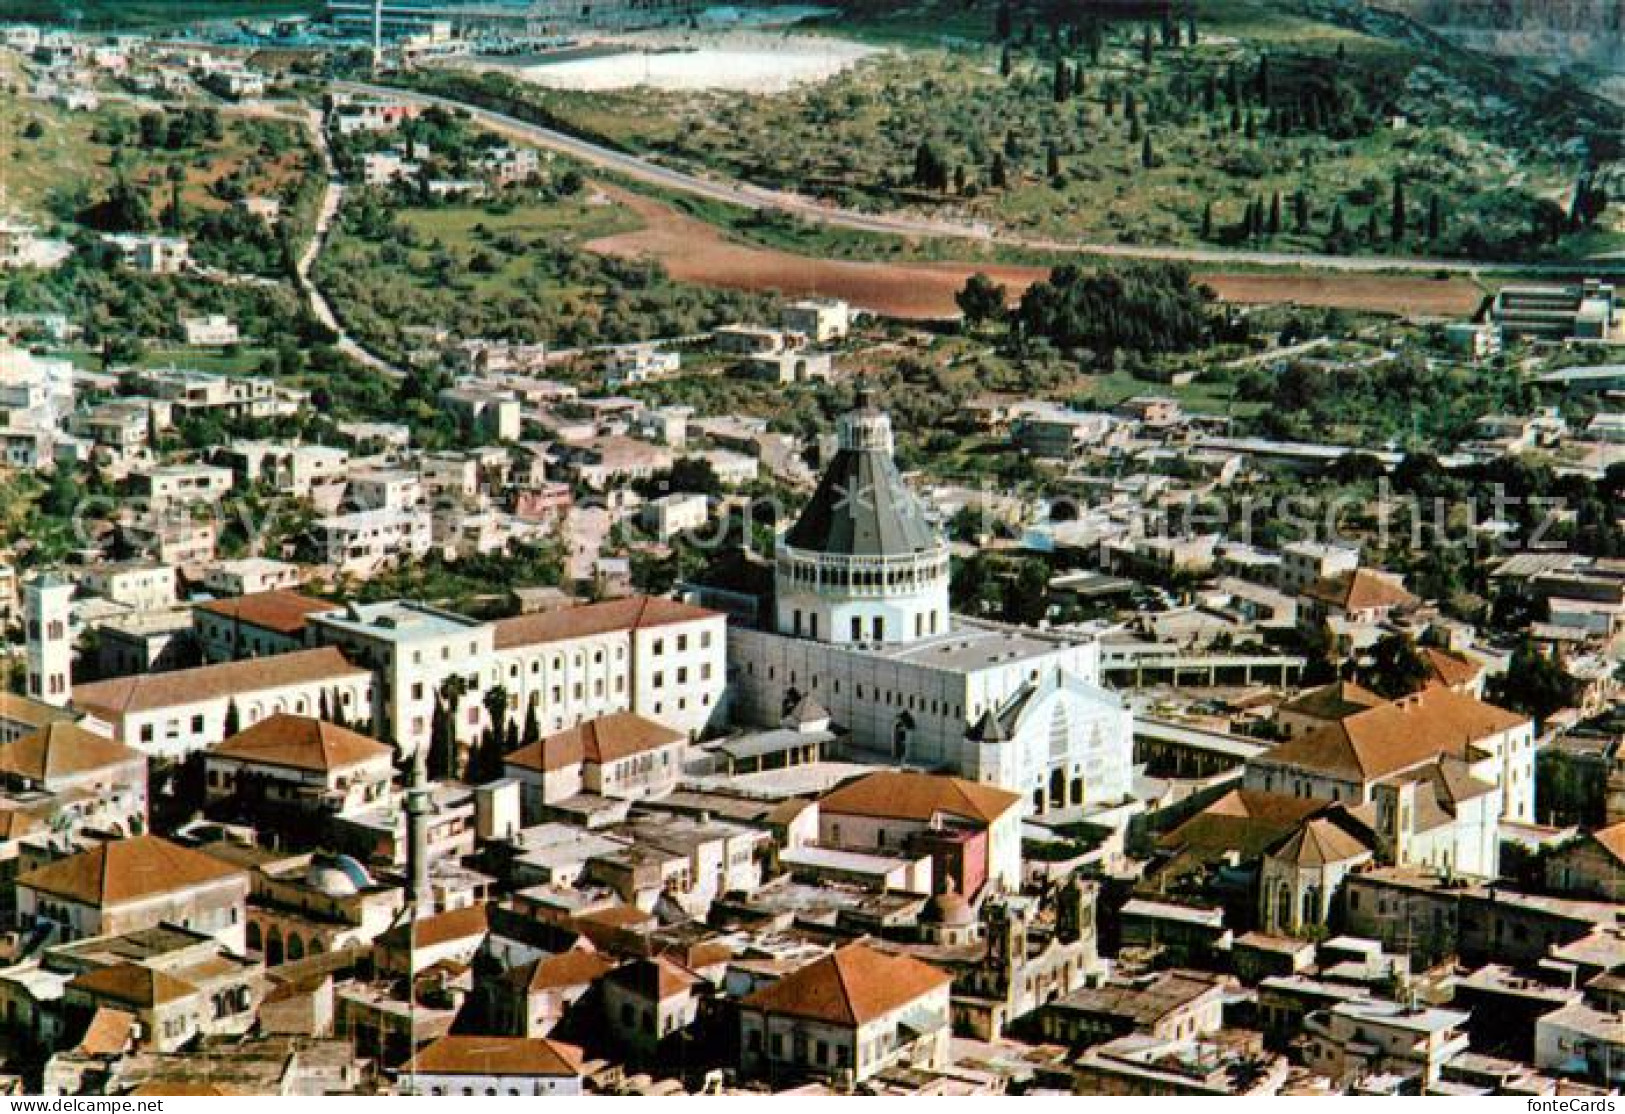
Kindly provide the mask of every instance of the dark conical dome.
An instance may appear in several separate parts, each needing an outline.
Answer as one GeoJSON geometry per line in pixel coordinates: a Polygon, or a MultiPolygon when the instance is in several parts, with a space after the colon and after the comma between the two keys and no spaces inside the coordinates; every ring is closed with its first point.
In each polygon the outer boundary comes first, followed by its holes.
{"type": "Polygon", "coordinates": [[[894,463],[889,419],[863,392],[857,409],[842,418],[839,428],[839,448],[808,506],[783,539],[789,546],[806,551],[845,556],[879,557],[924,552],[941,546],[941,540],[914,494],[908,489],[894,463]]]}

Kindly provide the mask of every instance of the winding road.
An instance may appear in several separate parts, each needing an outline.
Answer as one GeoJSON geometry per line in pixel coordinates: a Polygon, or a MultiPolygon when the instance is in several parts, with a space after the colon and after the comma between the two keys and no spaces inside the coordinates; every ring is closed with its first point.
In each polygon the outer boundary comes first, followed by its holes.
{"type": "Polygon", "coordinates": [[[1091,242],[1027,236],[976,223],[935,220],[904,214],[871,214],[827,204],[801,195],[688,172],[461,100],[396,87],[358,82],[336,81],[333,88],[354,94],[389,98],[463,113],[490,130],[647,184],[754,211],[773,210],[830,227],[892,235],[957,239],[1050,253],[1070,253],[1130,259],[1160,260],[1221,267],[1254,266],[1360,273],[1426,272],[1457,275],[1606,273],[1625,271],[1625,259],[1603,257],[1559,263],[1521,263],[1397,256],[1354,256],[1091,242]]]}
{"type": "Polygon", "coordinates": [[[364,347],[346,330],[326,297],[312,278],[312,270],[341,208],[345,188],[333,160],[320,111],[308,108],[302,118],[321,161],[325,178],[324,191],[312,236],[296,262],[297,277],[312,314],[335,335],[335,348],[384,376],[394,379],[404,378],[405,372],[364,347]]]}

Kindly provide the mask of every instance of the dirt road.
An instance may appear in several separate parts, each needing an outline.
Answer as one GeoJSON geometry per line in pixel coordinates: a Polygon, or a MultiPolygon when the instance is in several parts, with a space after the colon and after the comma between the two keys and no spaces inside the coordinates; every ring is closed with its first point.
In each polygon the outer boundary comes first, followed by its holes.
{"type": "MultiPolygon", "coordinates": [[[[917,320],[957,317],[954,296],[971,274],[981,270],[1017,293],[1048,272],[1043,267],[957,263],[887,263],[822,259],[729,241],[717,228],[676,211],[662,202],[618,189],[605,190],[618,202],[636,213],[644,224],[641,229],[589,242],[588,249],[615,256],[658,259],[678,281],[743,290],[775,290],[790,296],[820,295],[843,298],[854,305],[884,315],[917,320]]],[[[1461,316],[1474,310],[1483,295],[1471,281],[1459,275],[1440,280],[1417,276],[1363,274],[1237,273],[1218,271],[1199,275],[1226,301],[1241,303],[1283,303],[1429,316],[1461,316]]]]}

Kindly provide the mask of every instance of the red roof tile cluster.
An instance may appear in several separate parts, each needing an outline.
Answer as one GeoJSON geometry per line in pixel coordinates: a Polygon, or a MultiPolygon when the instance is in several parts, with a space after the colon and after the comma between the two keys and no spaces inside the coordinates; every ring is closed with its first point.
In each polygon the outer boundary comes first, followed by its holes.
{"type": "Polygon", "coordinates": [[[950,983],[950,975],[911,957],[884,953],[860,942],[847,945],[832,954],[799,969],[744,999],[743,1006],[767,1014],[789,1016],[845,1027],[856,1027],[901,1009],[950,983]]]}
{"type": "Polygon", "coordinates": [[[1414,694],[1376,706],[1269,749],[1256,762],[1291,767],[1353,780],[1379,779],[1444,754],[1468,759],[1476,743],[1529,722],[1525,717],[1478,700],[1469,695],[1436,685],[1414,694]]]}

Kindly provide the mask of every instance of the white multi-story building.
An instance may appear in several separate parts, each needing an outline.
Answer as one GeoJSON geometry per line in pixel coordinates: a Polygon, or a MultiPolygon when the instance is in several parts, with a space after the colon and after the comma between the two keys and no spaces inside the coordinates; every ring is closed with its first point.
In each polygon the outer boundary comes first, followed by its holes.
{"type": "Polygon", "coordinates": [[[325,560],[342,573],[367,575],[395,561],[419,558],[428,553],[432,545],[432,517],[427,510],[396,510],[381,508],[325,517],[315,522],[325,560]]]}
{"type": "Polygon", "coordinates": [[[687,493],[675,493],[652,500],[640,510],[642,525],[664,543],[682,532],[702,528],[710,518],[709,499],[706,495],[687,493]]]}
{"type": "Polygon", "coordinates": [[[1310,541],[1288,543],[1282,548],[1278,588],[1290,595],[1295,595],[1318,581],[1356,570],[1360,564],[1360,551],[1355,547],[1310,541]]]}
{"type": "Polygon", "coordinates": [[[726,620],[722,614],[661,598],[632,597],[585,606],[515,617],[495,622],[496,682],[505,685],[516,710],[535,704],[543,731],[552,732],[613,711],[631,711],[694,737],[719,721],[725,682],[726,620]]]}
{"type": "Polygon", "coordinates": [[[349,504],[359,509],[402,511],[420,506],[424,499],[424,486],[418,475],[410,471],[395,469],[370,469],[363,471],[354,471],[349,476],[346,496],[349,504]]]}
{"type": "Polygon", "coordinates": [[[203,317],[182,319],[181,324],[186,343],[190,347],[217,347],[237,344],[240,340],[239,327],[224,315],[208,315],[203,317]]]}
{"type": "Polygon", "coordinates": [[[174,504],[211,503],[231,491],[233,479],[230,469],[200,464],[180,464],[155,467],[132,475],[135,493],[147,500],[149,506],[156,509],[174,504]]]}
{"type": "Polygon", "coordinates": [[[234,718],[239,731],[275,714],[317,715],[323,705],[341,709],[347,722],[364,726],[373,717],[373,672],[349,662],[334,647],[323,648],[156,674],[138,674],[77,686],[73,690],[73,708],[110,726],[115,739],[155,757],[179,758],[225,739],[234,718]]]}
{"type": "Polygon", "coordinates": [[[1132,758],[1131,712],[1100,684],[1099,646],[1078,637],[979,623],[949,615],[947,545],[895,468],[889,418],[866,401],[840,422],[839,450],[800,520],[782,537],[776,555],[776,631],[730,630],[730,702],[737,719],[771,725],[805,696],[817,700],[848,731],[851,748],[893,761],[944,768],[962,777],[1018,793],[1035,813],[1122,804],[1129,796],[1132,758]]]}
{"type": "Polygon", "coordinates": [[[0,424],[55,433],[73,409],[75,402],[75,368],[70,361],[41,358],[27,351],[0,344],[0,424]]]}
{"type": "Polygon", "coordinates": [[[310,498],[319,488],[330,488],[335,496],[342,491],[349,465],[349,451],[339,447],[266,441],[236,441],[216,452],[216,462],[230,468],[244,487],[262,483],[278,493],[310,498]]]}
{"type": "Polygon", "coordinates": [[[437,396],[442,408],[468,426],[479,430],[500,441],[517,441],[521,434],[521,402],[514,393],[501,389],[484,387],[470,383],[442,389],[437,396]]]}
{"type": "Polygon", "coordinates": [[[486,720],[481,698],[489,684],[488,669],[494,646],[492,625],[417,603],[391,601],[371,604],[355,604],[306,618],[311,641],[343,648],[348,658],[373,670],[378,675],[376,719],[381,737],[393,739],[408,752],[429,744],[437,700],[456,705],[456,735],[462,741],[473,742],[486,720]],[[450,696],[452,678],[460,679],[462,692],[454,701],[450,696]]]}
{"type": "Polygon", "coordinates": [[[785,306],[781,314],[781,323],[787,331],[804,335],[818,345],[846,338],[850,329],[851,317],[850,306],[845,301],[834,299],[807,299],[785,306]]]}
{"type": "Polygon", "coordinates": [[[308,618],[309,641],[343,647],[349,659],[378,671],[380,734],[411,750],[429,741],[436,700],[457,689],[455,731],[459,741],[471,745],[487,725],[486,694],[500,686],[507,698],[508,716],[520,725],[534,710],[540,730],[551,734],[601,716],[630,711],[693,738],[719,722],[724,688],[725,616],[664,598],[633,597],[484,623],[450,612],[401,601],[351,606],[308,618]]]}
{"type": "Polygon", "coordinates": [[[252,376],[228,376],[186,369],[166,368],[141,372],[138,378],[142,388],[157,398],[169,401],[174,410],[184,413],[222,412],[233,416],[263,418],[289,415],[296,410],[299,398],[296,392],[280,387],[271,379],[252,376]]]}
{"type": "Polygon", "coordinates": [[[80,585],[87,592],[140,611],[154,611],[174,607],[177,601],[177,573],[173,566],[147,562],[123,562],[98,565],[86,569],[80,578],[80,585]]]}
{"type": "Polygon", "coordinates": [[[297,589],[302,581],[301,571],[296,564],[259,557],[252,557],[218,562],[205,569],[204,586],[210,592],[234,596],[241,596],[273,591],[297,589]]]}

